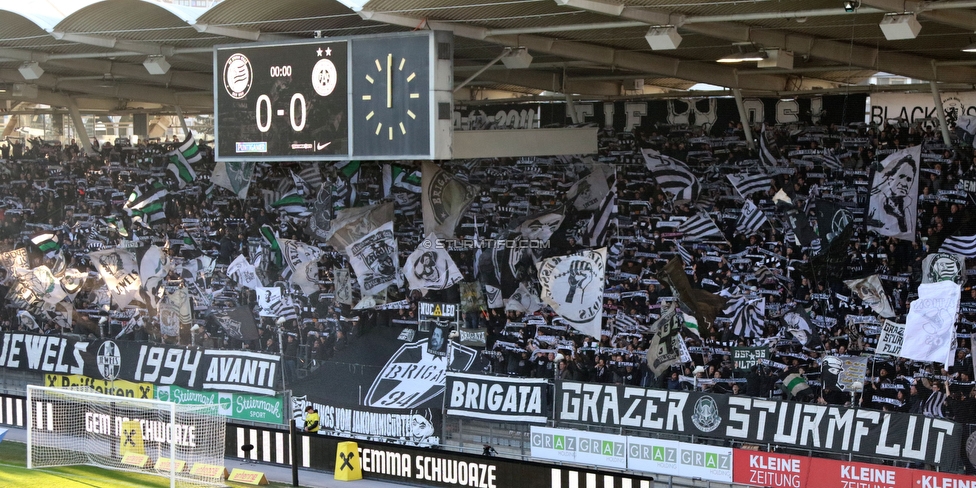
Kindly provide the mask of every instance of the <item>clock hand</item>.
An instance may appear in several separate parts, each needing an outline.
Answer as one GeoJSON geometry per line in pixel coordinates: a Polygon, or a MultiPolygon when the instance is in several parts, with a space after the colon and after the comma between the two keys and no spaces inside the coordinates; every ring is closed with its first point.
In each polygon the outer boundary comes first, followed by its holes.
{"type": "Polygon", "coordinates": [[[389,52],[387,62],[387,81],[386,85],[387,91],[387,108],[392,108],[392,88],[391,84],[392,76],[392,53],[389,52]]]}

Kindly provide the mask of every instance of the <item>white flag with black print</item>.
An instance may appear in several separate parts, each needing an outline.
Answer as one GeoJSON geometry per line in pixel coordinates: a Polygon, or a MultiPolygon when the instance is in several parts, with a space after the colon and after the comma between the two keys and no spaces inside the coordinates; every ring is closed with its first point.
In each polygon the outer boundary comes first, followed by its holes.
{"type": "Polygon", "coordinates": [[[117,304],[120,309],[125,307],[134,299],[139,296],[139,291],[142,283],[139,272],[139,267],[134,254],[128,251],[116,248],[107,250],[96,251],[89,253],[90,260],[95,266],[99,274],[112,294],[113,304],[117,304]]]}
{"type": "Polygon", "coordinates": [[[403,272],[411,290],[446,289],[463,280],[463,275],[448,252],[439,243],[436,234],[430,233],[408,257],[403,272]]]}
{"type": "Polygon", "coordinates": [[[941,252],[927,254],[922,263],[922,270],[921,283],[930,283],[942,281],[953,281],[961,285],[966,281],[966,269],[964,257],[958,254],[941,252]]]}
{"type": "Polygon", "coordinates": [[[280,287],[258,287],[256,290],[257,299],[259,308],[259,315],[263,317],[275,317],[274,310],[274,305],[281,301],[282,292],[280,287]]]}
{"type": "Polygon", "coordinates": [[[506,312],[513,311],[528,314],[533,314],[542,308],[543,304],[537,295],[533,291],[526,287],[524,283],[520,283],[519,287],[516,290],[509,298],[504,300],[506,312]]]}
{"type": "Polygon", "coordinates": [[[724,236],[719,228],[708,214],[703,212],[699,212],[683,222],[677,229],[688,239],[702,240],[710,238],[715,238],[724,239],[724,236]]]}
{"type": "Polygon", "coordinates": [[[263,285],[260,280],[255,270],[255,266],[251,264],[243,254],[239,254],[230,264],[226,270],[227,275],[235,279],[240,286],[256,290],[263,285]]]}
{"type": "Polygon", "coordinates": [[[305,294],[309,295],[318,291],[318,261],[323,253],[321,249],[292,239],[279,239],[279,243],[288,272],[287,279],[293,284],[298,286],[305,294]]]}
{"type": "Polygon", "coordinates": [[[340,304],[349,305],[353,305],[353,290],[352,281],[349,274],[349,269],[335,268],[333,272],[335,291],[335,302],[340,304]]]}
{"type": "Polygon", "coordinates": [[[479,191],[477,187],[455,177],[453,173],[445,171],[433,162],[426,161],[422,162],[422,210],[425,234],[435,233],[440,237],[447,239],[455,238],[455,228],[462,215],[478,195],[479,191]]]}
{"type": "Polygon", "coordinates": [[[397,244],[393,229],[393,222],[389,221],[382,225],[358,240],[350,244],[345,250],[351,266],[356,275],[363,294],[373,295],[396,283],[398,275],[397,244]]]}
{"type": "Polygon", "coordinates": [[[736,230],[743,235],[751,235],[756,233],[769,221],[764,213],[750,200],[746,200],[742,208],[740,216],[736,224],[736,230]]]}
{"type": "Polygon", "coordinates": [[[903,346],[900,353],[900,357],[919,361],[953,364],[952,350],[955,342],[955,323],[960,303],[961,289],[959,285],[951,281],[920,284],[918,288],[918,298],[912,302],[906,320],[903,346]]]}
{"type": "Polygon", "coordinates": [[[845,284],[866,304],[876,313],[880,316],[886,318],[893,318],[895,314],[889,299],[882,286],[880,279],[878,275],[872,275],[864,278],[848,280],[844,280],[845,284]]]}
{"type": "Polygon", "coordinates": [[[646,167],[663,191],[672,195],[677,202],[687,202],[696,200],[701,190],[701,186],[699,180],[691,171],[685,163],[652,149],[642,149],[646,167]]]}
{"type": "Polygon", "coordinates": [[[602,305],[607,255],[606,247],[598,249],[582,251],[568,255],[546,258],[539,267],[539,278],[542,288],[541,299],[576,330],[592,337],[600,337],[602,326],[602,305]]]}

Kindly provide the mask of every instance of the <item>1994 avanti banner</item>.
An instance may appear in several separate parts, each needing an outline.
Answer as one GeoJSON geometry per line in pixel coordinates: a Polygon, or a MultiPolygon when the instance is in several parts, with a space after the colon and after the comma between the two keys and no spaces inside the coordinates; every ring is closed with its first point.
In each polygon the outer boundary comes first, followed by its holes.
{"type": "Polygon", "coordinates": [[[158,385],[173,385],[196,390],[210,390],[272,395],[281,387],[281,369],[279,356],[253,352],[210,349],[202,350],[165,345],[137,342],[102,340],[89,342],[54,336],[18,333],[0,333],[0,367],[4,368],[86,376],[97,379],[113,380],[118,379],[140,383],[150,383],[158,385]]]}
{"type": "Polygon", "coordinates": [[[555,397],[555,421],[586,424],[595,426],[669,432],[681,432],[687,435],[733,439],[752,443],[786,445],[819,450],[830,450],[870,457],[898,458],[908,461],[938,464],[948,472],[961,467],[960,450],[961,426],[950,421],[908,414],[770,400],[748,397],[649,389],[629,386],[557,381],[555,397]]]}

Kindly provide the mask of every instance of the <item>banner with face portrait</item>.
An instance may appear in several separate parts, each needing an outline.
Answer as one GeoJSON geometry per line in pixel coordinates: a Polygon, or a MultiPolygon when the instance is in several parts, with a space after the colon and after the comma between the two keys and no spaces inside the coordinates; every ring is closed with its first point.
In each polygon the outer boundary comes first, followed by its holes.
{"type": "Polygon", "coordinates": [[[923,260],[922,265],[922,283],[934,283],[942,281],[950,281],[961,285],[966,279],[964,275],[965,265],[965,258],[958,254],[942,252],[928,254],[923,260]]]}
{"type": "Polygon", "coordinates": [[[281,302],[282,292],[280,287],[258,287],[256,291],[257,299],[259,307],[259,315],[263,317],[275,317],[275,311],[274,313],[275,304],[281,302]]]}
{"type": "Polygon", "coordinates": [[[607,254],[606,247],[594,250],[585,250],[568,255],[549,258],[542,261],[538,274],[542,288],[541,299],[550,306],[575,329],[582,333],[595,338],[600,337],[602,325],[602,304],[607,254]]]}
{"type": "Polygon", "coordinates": [[[866,304],[876,313],[882,317],[887,318],[893,318],[895,313],[885,292],[882,286],[878,275],[872,275],[864,278],[851,280],[845,280],[844,283],[866,304]]]}
{"type": "Polygon", "coordinates": [[[353,297],[352,282],[349,274],[349,270],[340,268],[334,268],[333,273],[335,288],[335,299],[336,303],[346,305],[352,305],[353,301],[353,297]]]}
{"type": "Polygon", "coordinates": [[[912,302],[906,320],[903,345],[899,357],[920,361],[939,362],[951,365],[955,342],[955,321],[959,309],[961,290],[960,286],[950,280],[934,283],[923,283],[918,286],[918,298],[912,302]]]}
{"type": "Polygon", "coordinates": [[[921,157],[921,146],[917,145],[891,154],[874,168],[866,223],[867,229],[881,235],[894,237],[905,240],[914,241],[916,223],[919,165],[921,157]]]}
{"type": "Polygon", "coordinates": [[[821,364],[821,376],[822,384],[825,389],[839,390],[844,392],[861,391],[867,374],[867,357],[855,356],[825,356],[821,364]]]}

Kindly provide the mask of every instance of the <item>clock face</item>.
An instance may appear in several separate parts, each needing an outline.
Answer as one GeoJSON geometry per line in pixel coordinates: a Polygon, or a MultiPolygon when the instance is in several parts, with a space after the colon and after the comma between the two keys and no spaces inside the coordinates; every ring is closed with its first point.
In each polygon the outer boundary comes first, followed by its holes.
{"type": "Polygon", "coordinates": [[[357,157],[405,155],[425,156],[431,154],[430,133],[430,36],[411,36],[402,38],[366,39],[353,40],[356,57],[353,63],[352,76],[353,93],[352,97],[353,152],[357,157]]]}

